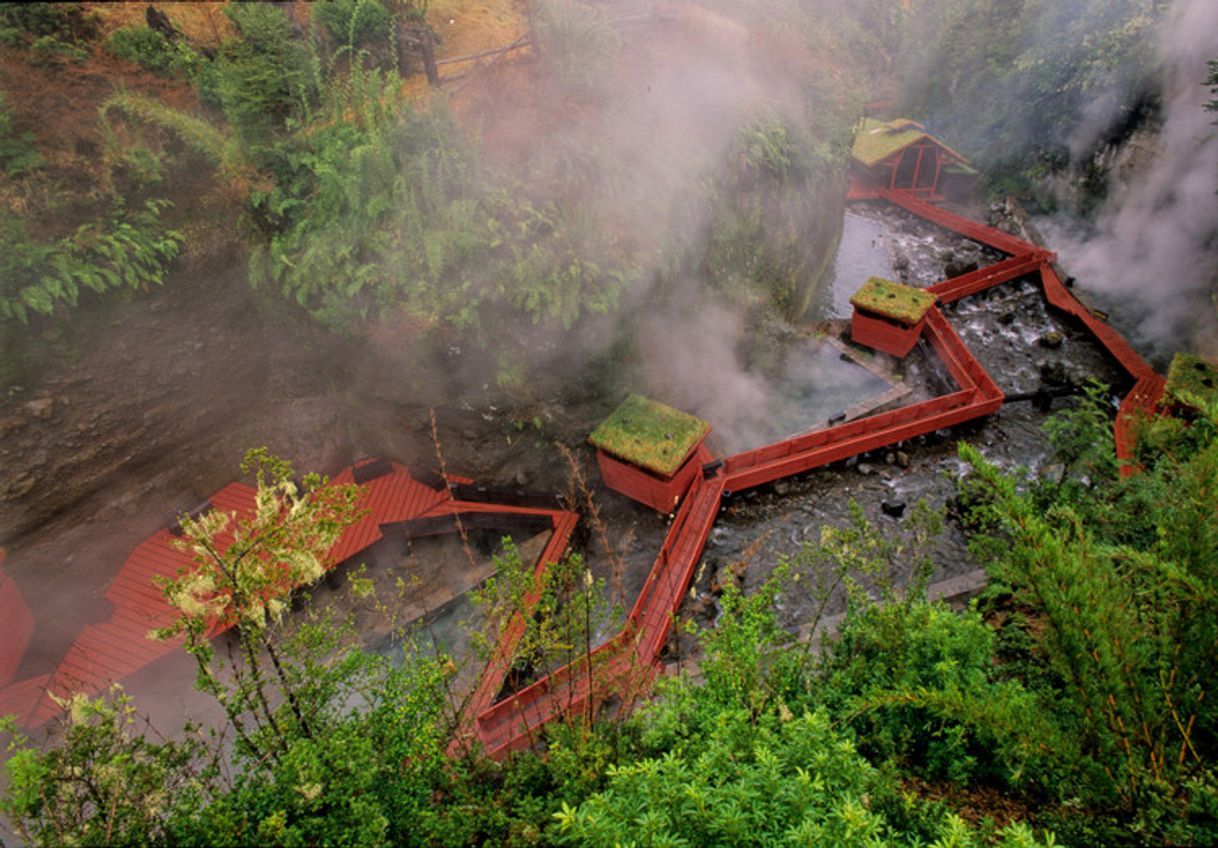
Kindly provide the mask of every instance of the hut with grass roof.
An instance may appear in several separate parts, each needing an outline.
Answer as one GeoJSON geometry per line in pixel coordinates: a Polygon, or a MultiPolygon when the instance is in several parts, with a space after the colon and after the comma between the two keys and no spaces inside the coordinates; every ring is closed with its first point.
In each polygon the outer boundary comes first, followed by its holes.
{"type": "Polygon", "coordinates": [[[884,122],[871,118],[864,118],[856,134],[852,152],[852,182],[857,188],[856,194],[881,189],[904,191],[926,200],[942,200],[946,196],[959,196],[970,190],[977,173],[963,156],[927,132],[921,124],[905,118],[884,122]]]}
{"type": "Polygon", "coordinates": [[[916,344],[921,334],[927,314],[936,302],[936,296],[930,292],[878,277],[870,277],[850,299],[854,308],[851,326],[851,341],[900,357],[906,356],[916,344]]]}
{"type": "Polygon", "coordinates": [[[636,394],[631,394],[589,435],[589,442],[596,448],[599,467],[606,485],[618,492],[662,512],[672,512],[698,472],[702,464],[712,459],[703,444],[711,429],[709,424],[694,416],[636,394]]]}
{"type": "Polygon", "coordinates": [[[1198,410],[1202,405],[1211,406],[1218,404],[1218,365],[1200,357],[1181,352],[1175,355],[1169,367],[1164,388],[1163,401],[1173,413],[1188,413],[1198,410]]]}

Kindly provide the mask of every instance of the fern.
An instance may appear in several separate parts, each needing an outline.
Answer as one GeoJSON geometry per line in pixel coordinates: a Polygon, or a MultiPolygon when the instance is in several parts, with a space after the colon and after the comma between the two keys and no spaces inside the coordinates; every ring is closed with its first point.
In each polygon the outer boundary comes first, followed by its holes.
{"type": "Polygon", "coordinates": [[[21,220],[5,215],[0,221],[0,320],[16,320],[24,324],[34,315],[50,315],[60,303],[75,306],[82,289],[98,293],[124,287],[134,289],[162,284],[170,264],[178,254],[183,238],[179,232],[161,227],[160,212],[170,204],[163,200],[151,200],[137,213],[116,216],[105,224],[89,223],[81,226],[70,236],[47,245],[33,241],[21,220]]]}

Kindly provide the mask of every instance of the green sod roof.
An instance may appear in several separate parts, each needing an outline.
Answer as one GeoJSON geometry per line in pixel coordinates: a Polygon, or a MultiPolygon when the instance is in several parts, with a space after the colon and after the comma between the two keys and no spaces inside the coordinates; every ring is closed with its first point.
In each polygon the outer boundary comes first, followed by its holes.
{"type": "Polygon", "coordinates": [[[589,442],[605,452],[630,463],[663,476],[670,476],[678,470],[686,457],[711,429],[707,422],[663,404],[632,393],[596,429],[589,437],[589,442]]]}
{"type": "Polygon", "coordinates": [[[935,304],[937,299],[935,295],[924,290],[898,283],[878,277],[870,277],[851,298],[851,303],[857,307],[892,319],[907,325],[916,325],[935,304]]]}
{"type": "Polygon", "coordinates": [[[867,167],[874,166],[912,144],[925,139],[937,145],[949,154],[949,158],[968,167],[967,159],[936,138],[926,133],[922,125],[908,119],[899,119],[885,123],[871,118],[864,118],[856,135],[852,151],[852,157],[867,167]]]}
{"type": "Polygon", "coordinates": [[[1176,401],[1192,405],[1184,396],[1189,396],[1210,402],[1218,401],[1218,365],[1196,356],[1185,353],[1177,353],[1173,359],[1168,371],[1165,387],[1165,394],[1176,401]]]}

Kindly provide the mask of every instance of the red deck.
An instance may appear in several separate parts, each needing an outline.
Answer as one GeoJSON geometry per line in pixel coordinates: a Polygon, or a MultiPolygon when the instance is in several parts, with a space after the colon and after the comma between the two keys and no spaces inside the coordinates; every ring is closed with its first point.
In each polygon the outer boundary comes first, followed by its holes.
{"type": "Polygon", "coordinates": [[[14,580],[3,572],[2,568],[6,555],[5,550],[0,550],[0,689],[11,683],[15,676],[33,632],[34,620],[22,594],[14,580]]]}
{"type": "MultiPolygon", "coordinates": [[[[694,475],[645,584],[622,630],[586,656],[496,703],[537,593],[526,599],[525,609],[499,633],[495,650],[467,706],[451,751],[476,741],[493,758],[534,745],[544,724],[559,718],[589,720],[604,700],[617,696],[625,710],[648,690],[661,665],[660,658],[725,494],[760,485],[993,413],[1004,402],[1003,394],[936,306],[926,315],[923,333],[958,387],[946,395],[726,457],[720,465],[694,475]]],[[[115,616],[101,625],[86,627],[55,675],[23,681],[0,691],[0,712],[10,711],[41,724],[59,710],[44,692],[93,691],[174,649],[173,645],[149,642],[144,634],[172,614],[150,582],[155,575],[172,576],[186,559],[169,545],[169,532],[162,531],[137,547],[106,595],[115,605],[115,616]]],[[[942,227],[1011,255],[1010,259],[930,287],[944,304],[1026,275],[1039,274],[1048,304],[1081,322],[1135,383],[1114,424],[1118,457],[1131,459],[1134,414],[1155,412],[1164,382],[1122,338],[1077,301],[1052,270],[1053,255],[1021,239],[951,213],[902,192],[852,185],[851,199],[884,199],[942,227]]],[[[572,512],[459,501],[412,479],[403,467],[394,465],[390,473],[364,483],[366,516],[340,539],[331,555],[336,564],[380,540],[382,524],[457,513],[492,512],[550,516],[555,531],[535,567],[536,579],[563,554],[577,519],[572,512]]],[[[250,508],[252,491],[234,483],[212,498],[217,507],[240,513],[250,508]]],[[[336,476],[336,483],[354,480],[353,468],[336,476]]]]}
{"type": "MultiPolygon", "coordinates": [[[[23,726],[36,729],[62,711],[55,699],[82,691],[92,695],[181,647],[182,639],[163,642],[149,639],[149,631],[170,624],[176,613],[165,601],[155,579],[172,578],[191,563],[189,554],[174,547],[171,531],[160,530],[135,548],[104,594],[114,607],[112,617],[103,623],[84,627],[53,674],[24,681],[0,689],[0,713],[15,713],[23,726]]],[[[329,554],[330,568],[347,560],[383,538],[380,526],[412,519],[475,513],[494,513],[551,517],[556,532],[536,565],[539,572],[561,557],[577,518],[574,512],[454,500],[447,489],[434,489],[414,480],[404,467],[392,463],[389,472],[360,484],[364,491],[358,507],[366,511],[360,521],[346,530],[329,554]]],[[[241,483],[231,483],[210,498],[210,505],[243,518],[253,514],[254,489],[241,483]]],[[[12,618],[5,614],[4,628],[16,632],[22,620],[15,605],[12,618]]],[[[353,483],[355,466],[346,468],[333,479],[336,484],[353,483]]],[[[0,584],[0,606],[12,596],[4,592],[11,580],[0,584]]],[[[13,670],[25,649],[14,653],[13,670]]],[[[231,537],[219,539],[223,548],[232,543],[231,537]]],[[[210,635],[219,635],[225,628],[217,626],[210,635]]],[[[9,641],[5,640],[5,657],[7,663],[9,641]]]]}

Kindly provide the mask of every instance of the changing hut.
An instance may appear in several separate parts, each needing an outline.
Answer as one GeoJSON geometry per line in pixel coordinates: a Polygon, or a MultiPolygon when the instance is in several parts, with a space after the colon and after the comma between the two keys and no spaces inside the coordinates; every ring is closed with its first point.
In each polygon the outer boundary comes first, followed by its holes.
{"type": "Polygon", "coordinates": [[[1173,413],[1180,414],[1196,410],[1197,402],[1208,403],[1218,402],[1218,364],[1206,360],[1190,354],[1181,352],[1174,356],[1168,370],[1162,397],[1173,413]]]}
{"type": "Polygon", "coordinates": [[[589,435],[589,442],[596,448],[599,467],[606,485],[622,494],[662,512],[672,512],[703,464],[712,458],[703,444],[711,429],[708,423],[694,416],[636,394],[631,394],[589,435]]]}
{"type": "Polygon", "coordinates": [[[967,192],[977,174],[966,158],[927,132],[920,123],[903,118],[887,122],[865,117],[856,134],[852,152],[851,195],[859,199],[879,190],[904,191],[922,199],[935,201],[967,192]]]}
{"type": "Polygon", "coordinates": [[[854,308],[851,326],[851,337],[854,342],[900,357],[907,355],[917,342],[922,332],[927,313],[934,307],[937,299],[933,293],[878,277],[870,277],[850,299],[854,308]]]}

